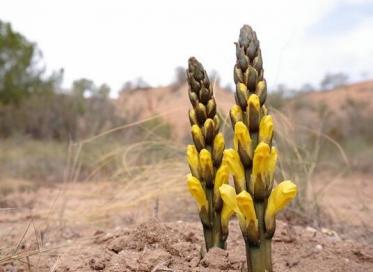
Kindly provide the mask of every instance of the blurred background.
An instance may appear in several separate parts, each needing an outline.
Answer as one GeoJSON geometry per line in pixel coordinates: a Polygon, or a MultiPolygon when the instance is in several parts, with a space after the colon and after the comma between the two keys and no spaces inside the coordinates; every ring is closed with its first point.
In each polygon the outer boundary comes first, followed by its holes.
{"type": "Polygon", "coordinates": [[[281,219],[328,231],[332,228],[342,236],[372,243],[373,215],[373,53],[373,0],[260,1],[68,1],[1,1],[0,16],[0,239],[0,262],[8,256],[6,250],[36,235],[41,243],[59,243],[61,239],[81,237],[92,228],[134,224],[155,217],[163,221],[198,221],[195,204],[186,190],[185,175],[189,172],[184,158],[186,144],[192,143],[187,113],[189,106],[185,73],[188,57],[195,56],[203,63],[212,81],[219,111],[223,119],[226,142],[231,143],[232,135],[228,112],[234,102],[233,69],[235,61],[235,42],[242,24],[250,24],[256,32],[261,43],[266,81],[269,86],[268,104],[276,122],[275,141],[280,154],[276,180],[293,179],[300,188],[297,200],[281,219]]]}

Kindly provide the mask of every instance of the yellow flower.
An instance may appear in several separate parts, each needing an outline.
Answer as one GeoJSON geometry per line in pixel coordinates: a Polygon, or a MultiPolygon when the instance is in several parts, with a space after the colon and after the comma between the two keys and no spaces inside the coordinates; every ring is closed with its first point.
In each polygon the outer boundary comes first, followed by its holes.
{"type": "Polygon", "coordinates": [[[245,182],[246,184],[245,177],[245,171],[237,151],[233,149],[227,149],[224,151],[223,162],[227,164],[231,173],[233,174],[235,182],[236,188],[238,188],[240,191],[245,190],[245,182]]]}
{"type": "Polygon", "coordinates": [[[244,217],[237,205],[236,194],[235,189],[231,186],[227,184],[222,184],[219,189],[221,197],[223,201],[223,208],[221,216],[221,220],[223,231],[227,232],[229,221],[231,217],[235,212],[240,222],[240,224],[244,223],[244,217]]]}
{"type": "Polygon", "coordinates": [[[217,134],[214,139],[213,145],[212,158],[213,156],[214,165],[220,165],[222,159],[225,146],[223,134],[221,132],[217,134]]]}
{"type": "Polygon", "coordinates": [[[272,116],[270,115],[266,115],[261,119],[259,127],[259,141],[262,142],[269,144],[270,144],[272,138],[273,132],[273,123],[272,116]]]}
{"type": "Polygon", "coordinates": [[[221,198],[219,188],[224,184],[228,183],[229,177],[229,169],[227,165],[226,164],[222,164],[217,171],[215,176],[214,189],[214,198],[217,202],[219,198],[220,200],[221,198]]]}
{"type": "Polygon", "coordinates": [[[237,105],[236,105],[232,106],[232,107],[230,111],[230,115],[231,119],[233,125],[235,125],[236,122],[244,120],[243,119],[243,115],[241,107],[237,105]]]}
{"type": "Polygon", "coordinates": [[[294,199],[297,193],[297,187],[294,183],[289,180],[286,180],[277,185],[272,191],[268,199],[268,204],[265,213],[265,220],[266,228],[269,229],[273,228],[276,214],[282,210],[292,199],[294,199]]]}
{"type": "Polygon", "coordinates": [[[208,118],[208,120],[207,118],[204,124],[203,131],[206,145],[207,144],[211,144],[213,140],[215,131],[214,130],[214,121],[212,119],[208,118]]]}
{"type": "Polygon", "coordinates": [[[204,138],[203,135],[201,128],[197,125],[193,125],[192,128],[192,137],[195,145],[198,151],[204,148],[205,144],[204,138]]]}
{"type": "Polygon", "coordinates": [[[233,215],[233,211],[237,216],[239,221],[240,227],[243,233],[247,234],[251,237],[256,237],[258,229],[258,225],[253,201],[249,193],[243,190],[239,195],[236,195],[235,189],[231,186],[227,184],[223,184],[220,188],[220,193],[224,203],[223,206],[222,217],[222,228],[228,225],[230,217],[233,215]],[[224,211],[224,217],[223,215],[224,211]]]}
{"type": "Polygon", "coordinates": [[[212,183],[213,174],[213,167],[211,153],[206,149],[202,149],[200,152],[199,157],[201,173],[201,175],[204,181],[208,183],[212,183]]]}
{"type": "Polygon", "coordinates": [[[254,94],[251,94],[248,99],[247,102],[248,105],[246,109],[247,115],[247,122],[250,132],[256,132],[259,130],[260,114],[261,116],[260,105],[260,101],[258,95],[254,94]]]}
{"type": "Polygon", "coordinates": [[[245,218],[246,227],[249,227],[252,223],[257,228],[258,224],[255,210],[253,200],[250,194],[246,191],[242,191],[241,193],[237,195],[236,200],[237,198],[237,203],[240,210],[243,214],[245,218]]]}
{"type": "Polygon", "coordinates": [[[258,95],[254,94],[251,94],[249,97],[247,103],[249,108],[251,105],[258,113],[260,108],[260,103],[258,95]]]}
{"type": "Polygon", "coordinates": [[[199,170],[200,172],[199,156],[198,152],[195,146],[193,145],[188,145],[186,155],[187,153],[187,161],[189,165],[191,172],[194,177],[198,178],[200,177],[199,170]]]}
{"type": "Polygon", "coordinates": [[[254,196],[258,196],[262,197],[271,186],[272,185],[275,169],[277,158],[277,151],[274,147],[271,149],[268,144],[261,142],[257,147],[254,153],[252,174],[251,177],[250,189],[254,196]]]}
{"type": "Polygon", "coordinates": [[[236,101],[241,107],[246,108],[247,106],[247,104],[248,90],[246,85],[242,83],[237,83],[236,86],[236,101]]]}
{"type": "Polygon", "coordinates": [[[193,125],[198,125],[198,123],[195,111],[192,109],[190,109],[189,112],[189,119],[190,123],[193,127],[193,125]]]}
{"type": "Polygon", "coordinates": [[[252,157],[252,149],[251,145],[252,141],[247,126],[241,121],[240,121],[235,124],[234,129],[234,147],[237,152],[238,150],[238,143],[240,143],[240,145],[248,155],[250,157],[252,157]]]}
{"type": "Polygon", "coordinates": [[[229,222],[230,218],[233,216],[234,212],[230,207],[225,204],[223,204],[223,207],[221,211],[221,222],[222,232],[226,234],[228,234],[228,230],[229,222]]]}
{"type": "Polygon", "coordinates": [[[196,201],[200,210],[203,208],[207,209],[206,210],[207,212],[208,208],[208,202],[204,191],[202,187],[201,183],[198,179],[194,177],[190,174],[188,174],[187,177],[187,185],[190,192],[196,201]]]}

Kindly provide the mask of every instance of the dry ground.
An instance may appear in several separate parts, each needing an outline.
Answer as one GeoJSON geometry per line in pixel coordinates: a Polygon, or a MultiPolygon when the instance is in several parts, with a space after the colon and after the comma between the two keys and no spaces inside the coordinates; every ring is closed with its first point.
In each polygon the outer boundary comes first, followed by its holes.
{"type": "MultiPolygon", "coordinates": [[[[95,270],[110,271],[239,271],[244,263],[244,251],[241,237],[236,223],[232,223],[228,253],[215,250],[202,257],[200,252],[202,241],[200,224],[195,213],[195,205],[186,192],[181,174],[177,184],[166,183],[154,187],[149,184],[100,182],[94,183],[67,183],[52,187],[42,187],[34,191],[17,192],[9,194],[1,199],[0,220],[0,271],[91,271],[95,270]]],[[[281,220],[274,241],[274,253],[275,271],[373,271],[373,250],[372,246],[373,212],[373,190],[372,175],[352,174],[334,179],[326,174],[315,178],[314,190],[323,189],[323,182],[330,180],[320,199],[321,207],[330,217],[332,221],[328,228],[315,229],[309,226],[293,226],[281,220]]]]}

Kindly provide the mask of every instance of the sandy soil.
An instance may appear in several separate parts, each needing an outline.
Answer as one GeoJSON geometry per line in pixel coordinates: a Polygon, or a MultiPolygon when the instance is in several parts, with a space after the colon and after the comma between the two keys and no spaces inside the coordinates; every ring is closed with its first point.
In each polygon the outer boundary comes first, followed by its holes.
{"type": "MultiPolygon", "coordinates": [[[[189,223],[181,221],[170,223],[162,223],[158,221],[152,221],[133,228],[118,228],[111,230],[96,230],[84,241],[78,238],[69,239],[57,249],[51,248],[44,253],[29,257],[25,263],[10,261],[0,267],[0,271],[54,271],[58,272],[77,271],[196,271],[240,271],[245,265],[245,259],[243,242],[236,222],[232,223],[230,227],[229,246],[228,250],[213,249],[206,254],[201,251],[202,245],[201,228],[199,223],[189,223]]],[[[326,234],[311,228],[293,227],[283,222],[278,222],[278,228],[273,242],[274,262],[274,271],[373,271],[373,247],[359,244],[351,241],[342,241],[338,236],[326,234]]]]}
{"type": "MultiPolygon", "coordinates": [[[[71,183],[50,187],[42,187],[35,191],[18,192],[9,194],[1,199],[0,206],[0,271],[135,271],[240,271],[244,263],[245,254],[239,229],[234,221],[230,227],[231,233],[228,244],[228,251],[213,250],[206,255],[201,256],[202,234],[201,227],[195,212],[195,205],[183,186],[182,178],[175,177],[180,181],[180,186],[174,186],[173,198],[169,198],[170,183],[163,186],[146,184],[125,184],[105,182],[93,183],[71,183]],[[151,190],[153,194],[143,194],[151,190]]],[[[373,201],[369,196],[373,195],[372,177],[359,174],[336,178],[326,187],[321,184],[315,184],[315,191],[323,187],[324,196],[321,200],[322,209],[330,216],[331,224],[327,227],[313,228],[309,226],[295,226],[283,221],[279,221],[274,243],[274,257],[275,271],[373,271],[373,256],[372,239],[373,219],[372,215],[373,201]]],[[[327,180],[331,177],[324,176],[314,180],[327,180]]]]}

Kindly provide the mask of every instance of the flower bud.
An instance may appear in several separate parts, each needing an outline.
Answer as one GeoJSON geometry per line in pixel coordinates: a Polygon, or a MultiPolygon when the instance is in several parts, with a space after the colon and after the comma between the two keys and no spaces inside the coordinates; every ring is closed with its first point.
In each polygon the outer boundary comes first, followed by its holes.
{"type": "Polygon", "coordinates": [[[257,51],[257,56],[254,58],[253,63],[253,67],[258,71],[262,70],[263,68],[263,62],[260,48],[258,48],[257,51]]]}
{"type": "Polygon", "coordinates": [[[273,133],[273,123],[272,116],[270,115],[266,115],[261,119],[259,127],[259,142],[263,142],[269,144],[267,145],[271,145],[272,141],[273,133]]]}
{"type": "Polygon", "coordinates": [[[213,119],[214,121],[215,135],[218,134],[220,129],[221,123],[220,117],[216,114],[213,119]]]}
{"type": "Polygon", "coordinates": [[[210,98],[210,92],[208,88],[204,87],[203,86],[200,90],[199,94],[199,98],[202,103],[205,104],[207,103],[210,98]]]}
{"type": "Polygon", "coordinates": [[[259,236],[258,227],[258,221],[257,219],[253,200],[250,194],[246,191],[242,191],[241,193],[237,195],[236,200],[237,198],[237,204],[242,214],[244,215],[245,223],[243,227],[241,227],[242,232],[248,237],[250,238],[251,242],[256,243],[258,242],[258,234],[259,236]]]}
{"type": "Polygon", "coordinates": [[[187,185],[189,190],[193,197],[196,201],[198,205],[199,210],[203,209],[204,207],[207,211],[208,209],[208,202],[204,191],[200,181],[196,178],[190,174],[188,175],[187,176],[187,185]]]}
{"type": "Polygon", "coordinates": [[[243,120],[243,113],[241,107],[237,105],[235,105],[231,108],[230,113],[231,121],[233,126],[238,122],[243,120]]]}
{"type": "Polygon", "coordinates": [[[235,43],[236,45],[236,55],[239,67],[240,67],[242,71],[246,71],[246,70],[249,66],[250,61],[248,57],[245,54],[244,48],[240,47],[241,46],[237,43],[235,43]]]}
{"type": "Polygon", "coordinates": [[[207,149],[202,149],[200,152],[199,156],[200,166],[200,173],[202,178],[206,183],[207,187],[211,188],[213,184],[213,179],[214,173],[212,161],[211,154],[207,149]]]}
{"type": "Polygon", "coordinates": [[[252,142],[247,126],[242,122],[240,121],[235,124],[234,129],[234,146],[235,150],[239,153],[241,160],[242,163],[247,167],[251,166],[252,152],[252,142]]]}
{"type": "Polygon", "coordinates": [[[256,200],[260,200],[264,199],[269,194],[272,187],[275,169],[277,158],[277,150],[273,146],[272,150],[267,143],[260,142],[254,152],[252,174],[251,173],[250,191],[256,200]]]}
{"type": "Polygon", "coordinates": [[[260,106],[259,97],[255,94],[251,94],[249,98],[247,103],[248,105],[246,110],[248,114],[248,120],[249,128],[251,132],[257,132],[259,128],[260,112],[260,106]]]}
{"type": "Polygon", "coordinates": [[[192,137],[195,145],[198,151],[202,150],[205,146],[205,141],[203,136],[202,131],[198,125],[193,125],[192,128],[192,137]]]}
{"type": "Polygon", "coordinates": [[[199,104],[195,107],[195,110],[198,122],[200,123],[198,124],[204,124],[205,121],[207,117],[207,114],[205,105],[201,103],[197,103],[199,104]]]}
{"type": "Polygon", "coordinates": [[[206,107],[207,111],[207,117],[213,119],[216,114],[216,102],[214,98],[211,98],[208,102],[206,107]]]}
{"type": "Polygon", "coordinates": [[[248,226],[251,222],[253,222],[257,224],[257,219],[253,200],[250,194],[246,191],[242,191],[241,193],[237,195],[237,204],[240,210],[243,214],[245,217],[245,219],[248,226]]]}
{"type": "Polygon", "coordinates": [[[199,101],[198,102],[198,97],[196,93],[191,90],[188,91],[190,101],[193,106],[193,107],[197,106],[199,101]]]}
{"type": "Polygon", "coordinates": [[[195,146],[193,145],[188,145],[186,155],[187,153],[187,161],[191,172],[194,177],[199,178],[200,178],[200,173],[199,175],[200,170],[199,155],[197,150],[195,146]]]}
{"type": "MultiPolygon", "coordinates": [[[[193,75],[187,71],[187,80],[189,84],[191,91],[192,92],[196,94],[198,93],[200,88],[201,88],[201,84],[193,78],[193,75]]],[[[197,98],[199,97],[197,96],[196,96],[197,98]]]]}
{"type": "Polygon", "coordinates": [[[250,65],[246,71],[245,71],[244,75],[245,81],[247,85],[247,87],[250,91],[251,92],[255,92],[258,75],[258,72],[251,66],[250,65]]]}
{"type": "Polygon", "coordinates": [[[223,163],[227,163],[228,166],[230,171],[233,175],[235,184],[236,192],[240,192],[246,188],[245,173],[245,171],[240,159],[238,152],[233,149],[227,149],[224,151],[223,162],[223,163]]]}
{"type": "Polygon", "coordinates": [[[215,176],[214,187],[214,206],[217,211],[221,210],[222,206],[222,200],[220,194],[219,188],[224,184],[227,184],[229,179],[229,170],[227,165],[223,164],[224,165],[221,165],[217,171],[215,176]]]}
{"type": "Polygon", "coordinates": [[[239,83],[240,82],[244,82],[244,79],[242,71],[238,65],[236,64],[234,67],[234,80],[235,84],[239,83]]]}
{"type": "Polygon", "coordinates": [[[198,123],[195,111],[192,109],[190,109],[189,112],[189,119],[191,126],[196,125],[198,125],[198,123]]]}
{"type": "Polygon", "coordinates": [[[224,232],[228,230],[228,226],[230,217],[234,214],[235,212],[239,220],[240,226],[244,226],[245,225],[245,221],[244,217],[237,204],[236,194],[235,189],[231,186],[227,184],[222,184],[219,189],[221,197],[223,201],[223,207],[221,220],[222,222],[222,228],[224,232]]]}
{"type": "Polygon", "coordinates": [[[208,120],[207,118],[204,124],[203,131],[203,132],[206,144],[209,145],[211,144],[214,138],[214,132],[215,134],[214,125],[214,121],[212,119],[208,118],[208,120]]]}
{"type": "Polygon", "coordinates": [[[236,83],[236,97],[237,103],[242,109],[246,109],[247,105],[247,97],[248,99],[247,89],[246,85],[242,83],[238,83],[237,85],[236,83]]]}
{"type": "Polygon", "coordinates": [[[266,81],[264,80],[257,82],[255,93],[258,95],[260,101],[260,105],[263,105],[265,102],[267,95],[267,90],[266,81]]]}
{"type": "Polygon", "coordinates": [[[220,165],[222,161],[224,149],[225,148],[224,137],[222,133],[219,133],[215,136],[213,144],[212,153],[213,162],[216,167],[220,165]]]}

